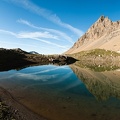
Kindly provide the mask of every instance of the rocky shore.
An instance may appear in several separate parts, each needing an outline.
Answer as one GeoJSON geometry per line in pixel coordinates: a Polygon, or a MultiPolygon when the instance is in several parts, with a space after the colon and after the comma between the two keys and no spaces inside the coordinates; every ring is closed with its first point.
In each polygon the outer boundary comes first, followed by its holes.
{"type": "Polygon", "coordinates": [[[27,108],[16,100],[8,91],[1,87],[0,88],[0,120],[46,120],[48,119],[44,118],[43,117],[36,114],[27,108]]]}
{"type": "Polygon", "coordinates": [[[2,101],[0,99],[0,119],[3,120],[16,120],[13,113],[14,113],[11,108],[11,107],[7,105],[2,101]]]}

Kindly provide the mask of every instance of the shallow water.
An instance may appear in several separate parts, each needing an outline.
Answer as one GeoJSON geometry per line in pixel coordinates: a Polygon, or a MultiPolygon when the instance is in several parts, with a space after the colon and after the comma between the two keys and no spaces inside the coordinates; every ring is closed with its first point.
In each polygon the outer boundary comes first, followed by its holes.
{"type": "Polygon", "coordinates": [[[78,66],[74,65],[66,66],[43,65],[41,66],[37,66],[25,68],[18,71],[16,70],[12,70],[4,72],[0,72],[0,86],[4,87],[6,89],[18,100],[23,104],[33,111],[51,120],[119,120],[120,118],[120,71],[118,70],[100,72],[96,72],[87,68],[82,68],[78,66]]]}

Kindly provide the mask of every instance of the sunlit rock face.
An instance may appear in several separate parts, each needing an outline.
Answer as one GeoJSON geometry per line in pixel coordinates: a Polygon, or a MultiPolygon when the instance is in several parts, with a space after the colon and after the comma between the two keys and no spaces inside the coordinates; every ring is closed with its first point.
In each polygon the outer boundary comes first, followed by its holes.
{"type": "Polygon", "coordinates": [[[114,97],[120,99],[120,73],[119,69],[118,69],[111,71],[107,71],[107,70],[102,72],[102,71],[100,72],[91,70],[87,68],[86,70],[86,68],[82,68],[76,65],[70,65],[70,66],[73,71],[81,81],[83,81],[87,88],[90,92],[91,93],[94,95],[97,100],[101,101],[109,99],[110,97],[114,97]]]}
{"type": "Polygon", "coordinates": [[[108,49],[106,50],[120,51],[120,44],[119,40],[120,36],[120,21],[115,22],[111,21],[108,17],[101,16],[88,30],[83,36],[79,38],[77,42],[73,45],[73,47],[66,52],[66,54],[70,54],[79,52],[85,50],[89,50],[97,48],[108,49]]]}

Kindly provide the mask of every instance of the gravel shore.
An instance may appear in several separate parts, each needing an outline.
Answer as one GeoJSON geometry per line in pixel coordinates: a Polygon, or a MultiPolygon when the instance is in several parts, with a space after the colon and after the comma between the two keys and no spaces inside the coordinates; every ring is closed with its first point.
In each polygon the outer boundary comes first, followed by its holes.
{"type": "Polygon", "coordinates": [[[48,119],[44,118],[43,117],[38,115],[23,105],[12,96],[8,91],[1,87],[0,88],[0,120],[46,120],[48,119]]]}

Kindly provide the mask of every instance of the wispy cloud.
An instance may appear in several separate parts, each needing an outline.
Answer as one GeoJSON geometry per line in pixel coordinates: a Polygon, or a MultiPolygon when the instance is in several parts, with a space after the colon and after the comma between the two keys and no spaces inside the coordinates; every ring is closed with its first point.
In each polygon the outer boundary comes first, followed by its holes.
{"type": "Polygon", "coordinates": [[[30,39],[39,41],[47,44],[55,46],[61,48],[65,49],[68,47],[61,45],[57,44],[43,39],[40,38],[42,37],[46,38],[50,38],[48,37],[52,38],[50,37],[57,39],[56,38],[58,37],[51,35],[53,34],[49,34],[48,32],[42,32],[44,33],[40,32],[35,32],[31,33],[33,32],[28,33],[30,32],[26,32],[22,33],[24,32],[20,33],[16,33],[9,31],[1,29],[0,28],[0,33],[2,33],[6,34],[11,35],[17,38],[29,38],[30,39]],[[47,37],[46,36],[47,33],[47,37]]]}
{"type": "Polygon", "coordinates": [[[50,68],[46,70],[41,71],[32,73],[30,74],[42,74],[40,73],[44,74],[42,73],[48,73],[46,72],[50,73],[48,72],[53,71],[61,69],[68,69],[68,66],[59,66],[61,67],[56,66],[55,67],[50,69],[50,68]]]}
{"type": "Polygon", "coordinates": [[[57,47],[66,49],[68,47],[61,45],[57,44],[49,41],[37,38],[30,38],[41,42],[42,42],[46,43],[50,45],[56,46],[57,47]]]}
{"type": "Polygon", "coordinates": [[[49,31],[50,32],[58,35],[69,42],[73,44],[74,42],[71,37],[70,37],[66,34],[65,33],[58,30],[46,28],[40,27],[38,27],[26,20],[20,19],[16,21],[22,24],[24,24],[30,27],[35,29],[49,31]]]}
{"type": "Polygon", "coordinates": [[[59,39],[58,36],[55,36],[51,34],[48,32],[20,32],[18,35],[19,38],[45,38],[54,39],[58,40],[59,39]]]}
{"type": "Polygon", "coordinates": [[[16,77],[22,79],[20,78],[27,80],[27,79],[30,80],[45,81],[49,81],[47,80],[55,78],[58,76],[56,75],[42,75],[38,76],[40,75],[35,75],[23,73],[18,73],[11,75],[8,77],[6,78],[11,78],[16,77]]]}
{"type": "Polygon", "coordinates": [[[0,33],[3,33],[11,35],[17,37],[16,33],[9,31],[1,29],[0,28],[0,33]]]}
{"type": "Polygon", "coordinates": [[[62,20],[55,14],[51,12],[51,11],[36,5],[29,0],[20,0],[22,1],[18,0],[6,0],[14,3],[15,3],[21,6],[21,7],[25,7],[24,8],[29,10],[39,15],[52,22],[58,25],[68,29],[73,32],[77,35],[79,36],[83,35],[83,31],[78,29],[74,27],[69,24],[62,22],[62,20]]]}
{"type": "Polygon", "coordinates": [[[44,31],[46,32],[25,32],[27,31],[16,33],[9,31],[1,29],[0,30],[1,33],[5,33],[16,37],[19,38],[32,38],[30,39],[35,38],[44,38],[55,39],[59,39],[58,36],[53,35],[48,32],[44,31]]]}
{"type": "Polygon", "coordinates": [[[31,45],[18,43],[14,43],[8,42],[0,41],[0,43],[6,44],[17,45],[27,46],[32,47],[37,47],[35,45],[31,45]]]}

